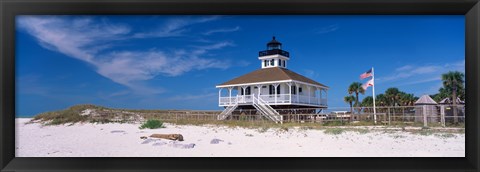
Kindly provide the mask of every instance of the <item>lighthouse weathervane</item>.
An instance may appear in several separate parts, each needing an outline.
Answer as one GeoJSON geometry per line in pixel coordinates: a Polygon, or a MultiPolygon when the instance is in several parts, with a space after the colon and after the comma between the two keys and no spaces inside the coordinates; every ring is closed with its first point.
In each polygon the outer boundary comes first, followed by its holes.
{"type": "Polygon", "coordinates": [[[252,115],[258,114],[278,123],[282,123],[286,117],[278,112],[278,108],[284,110],[303,108],[322,109],[326,109],[328,92],[329,87],[325,85],[287,69],[288,62],[291,58],[289,52],[282,49],[282,44],[274,37],[267,44],[266,50],[259,51],[258,58],[261,62],[261,68],[223,83],[216,86],[219,90],[219,106],[226,108],[222,112],[218,117],[218,121],[233,117],[237,110],[250,110],[243,112],[254,112],[252,115]],[[232,95],[235,91],[237,95],[232,95]]]}

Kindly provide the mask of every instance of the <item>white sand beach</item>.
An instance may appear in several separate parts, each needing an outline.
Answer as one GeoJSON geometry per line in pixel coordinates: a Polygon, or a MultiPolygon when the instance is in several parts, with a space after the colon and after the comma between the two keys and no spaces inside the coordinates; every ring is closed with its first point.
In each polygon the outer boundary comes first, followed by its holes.
{"type": "Polygon", "coordinates": [[[23,157],[465,157],[465,134],[455,134],[443,137],[437,134],[423,135],[400,131],[387,132],[374,130],[366,133],[347,131],[337,135],[324,133],[324,130],[295,128],[287,131],[272,128],[265,131],[257,129],[233,128],[213,126],[195,126],[166,124],[166,128],[154,129],[139,129],[140,124],[120,124],[116,123],[102,124],[85,123],[72,125],[44,126],[37,124],[24,124],[31,119],[25,118],[16,118],[16,157],[23,157]],[[155,133],[162,134],[172,134],[176,133],[184,135],[184,142],[149,138],[145,140],[140,139],[141,136],[148,136],[155,133]]]}

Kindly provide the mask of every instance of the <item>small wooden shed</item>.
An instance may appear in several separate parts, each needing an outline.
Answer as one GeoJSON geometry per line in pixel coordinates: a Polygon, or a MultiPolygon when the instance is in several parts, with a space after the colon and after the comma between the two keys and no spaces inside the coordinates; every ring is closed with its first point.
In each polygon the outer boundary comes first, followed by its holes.
{"type": "Polygon", "coordinates": [[[425,119],[428,122],[439,122],[439,116],[437,104],[429,95],[422,95],[415,103],[415,122],[424,122],[425,119]]]}
{"type": "MultiPolygon", "coordinates": [[[[444,120],[451,122],[453,121],[453,103],[451,99],[449,98],[445,98],[438,103],[441,109],[443,109],[446,119],[444,120]]],[[[457,108],[457,114],[459,118],[458,118],[460,122],[464,122],[465,110],[465,101],[463,101],[459,98],[457,96],[457,102],[456,100],[457,108]]]]}

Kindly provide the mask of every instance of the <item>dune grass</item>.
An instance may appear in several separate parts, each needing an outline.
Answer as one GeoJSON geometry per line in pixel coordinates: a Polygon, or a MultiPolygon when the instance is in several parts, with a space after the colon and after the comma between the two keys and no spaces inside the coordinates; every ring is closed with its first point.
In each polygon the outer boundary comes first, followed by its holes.
{"type": "Polygon", "coordinates": [[[48,112],[43,113],[36,115],[33,119],[33,121],[38,121],[45,122],[45,125],[58,125],[67,123],[71,123],[84,122],[88,120],[88,117],[80,115],[83,110],[88,109],[100,109],[104,107],[102,107],[94,105],[90,105],[86,104],[88,105],[79,105],[73,106],[63,110],[48,112]]]}
{"type": "Polygon", "coordinates": [[[148,120],[138,128],[140,129],[144,129],[146,128],[150,129],[165,128],[165,127],[162,121],[158,120],[157,120],[152,119],[148,120]]]}

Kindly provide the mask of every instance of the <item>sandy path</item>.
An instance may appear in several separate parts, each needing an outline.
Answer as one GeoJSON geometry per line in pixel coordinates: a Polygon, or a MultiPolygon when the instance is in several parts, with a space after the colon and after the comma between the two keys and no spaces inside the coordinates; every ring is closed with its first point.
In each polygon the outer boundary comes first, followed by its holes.
{"type": "Polygon", "coordinates": [[[453,137],[440,137],[432,135],[426,136],[398,131],[387,133],[379,131],[373,131],[363,134],[356,132],[350,131],[337,135],[325,134],[323,130],[313,130],[291,129],[285,133],[277,129],[270,129],[263,133],[256,129],[232,128],[208,126],[195,126],[167,125],[167,128],[157,129],[148,129],[140,130],[138,124],[76,124],[72,126],[61,125],[57,126],[42,126],[38,124],[23,124],[30,119],[18,118],[16,122],[16,157],[171,157],[175,156],[184,157],[275,157],[279,156],[294,157],[399,157],[465,157],[465,134],[457,134],[453,137]],[[184,136],[185,141],[181,142],[154,139],[148,141],[140,139],[141,136],[148,136],[154,133],[160,133],[164,134],[179,133],[184,136]],[[215,139],[224,140],[214,144],[210,143],[215,139]],[[192,149],[187,147],[196,144],[192,149]]]}

